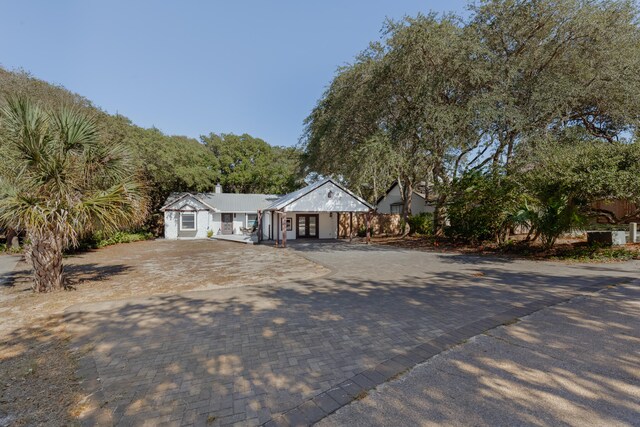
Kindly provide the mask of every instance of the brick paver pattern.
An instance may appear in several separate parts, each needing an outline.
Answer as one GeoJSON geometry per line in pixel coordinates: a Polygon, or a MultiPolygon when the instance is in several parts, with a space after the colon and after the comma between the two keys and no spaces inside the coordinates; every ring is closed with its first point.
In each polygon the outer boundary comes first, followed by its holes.
{"type": "MultiPolygon", "coordinates": [[[[315,420],[351,401],[358,390],[368,389],[386,379],[373,369],[384,361],[398,373],[421,360],[415,347],[444,334],[461,338],[492,325],[480,321],[507,312],[518,314],[518,308],[553,303],[583,287],[630,280],[637,265],[602,268],[526,262],[335,244],[302,245],[294,250],[335,270],[330,277],[299,283],[279,283],[275,276],[273,285],[253,286],[74,307],[66,317],[75,344],[87,352],[80,375],[88,380],[95,375],[94,384],[112,415],[113,423],[120,425],[257,425],[282,421],[281,414],[298,411],[315,420]]],[[[298,425],[306,422],[290,418],[284,421],[298,425]]]]}

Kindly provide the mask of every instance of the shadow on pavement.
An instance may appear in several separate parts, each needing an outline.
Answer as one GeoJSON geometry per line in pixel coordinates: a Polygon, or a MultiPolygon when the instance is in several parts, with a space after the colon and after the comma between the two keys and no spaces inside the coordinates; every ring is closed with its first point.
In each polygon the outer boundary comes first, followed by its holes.
{"type": "MultiPolygon", "coordinates": [[[[104,393],[102,405],[109,409],[110,422],[158,422],[171,421],[184,424],[212,419],[221,424],[243,421],[260,424],[360,372],[442,333],[482,318],[503,312],[511,306],[542,299],[549,295],[570,292],[578,287],[609,283],[611,278],[605,275],[579,276],[563,282],[556,277],[542,274],[486,271],[492,276],[471,278],[466,274],[450,272],[427,278],[409,275],[390,281],[324,279],[266,287],[249,287],[75,307],[66,316],[66,325],[75,337],[73,346],[86,350],[90,364],[80,372],[84,378],[99,377],[104,393]]],[[[89,418],[100,413],[98,408],[85,414],[89,418]]]]}

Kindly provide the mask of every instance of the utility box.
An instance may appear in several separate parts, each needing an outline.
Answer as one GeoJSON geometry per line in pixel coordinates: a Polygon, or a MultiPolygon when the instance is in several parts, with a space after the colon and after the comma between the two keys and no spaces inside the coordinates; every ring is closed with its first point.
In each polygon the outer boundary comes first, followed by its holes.
{"type": "Polygon", "coordinates": [[[588,244],[592,245],[597,244],[605,246],[617,246],[626,244],[626,231],[587,231],[587,238],[588,244]]]}

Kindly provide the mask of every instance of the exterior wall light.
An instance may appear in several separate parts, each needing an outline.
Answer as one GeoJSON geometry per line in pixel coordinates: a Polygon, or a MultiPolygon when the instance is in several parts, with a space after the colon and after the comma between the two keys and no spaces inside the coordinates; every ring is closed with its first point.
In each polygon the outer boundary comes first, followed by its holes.
{"type": "Polygon", "coordinates": [[[333,194],[332,190],[329,190],[328,194],[327,195],[330,200],[333,196],[333,194]]]}

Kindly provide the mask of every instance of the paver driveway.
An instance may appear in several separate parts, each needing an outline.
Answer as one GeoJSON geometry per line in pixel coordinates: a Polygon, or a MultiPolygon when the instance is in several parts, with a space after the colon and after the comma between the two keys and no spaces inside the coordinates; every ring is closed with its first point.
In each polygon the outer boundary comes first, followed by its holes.
{"type": "Polygon", "coordinates": [[[87,418],[88,422],[108,422],[122,425],[167,424],[226,425],[236,423],[255,425],[273,421],[296,423],[318,418],[350,400],[348,379],[379,382],[381,378],[358,374],[368,369],[375,375],[378,364],[395,356],[397,371],[410,366],[416,354],[410,349],[449,332],[461,338],[460,326],[485,327],[500,319],[499,314],[568,297],[579,288],[631,280],[636,276],[639,263],[599,265],[572,265],[506,260],[484,257],[414,251],[341,243],[298,244],[290,249],[333,269],[329,276],[308,281],[272,284],[78,306],[68,310],[67,323],[76,338],[73,343],[85,353],[80,374],[107,412],[88,413],[107,419],[87,418]]]}
{"type": "Polygon", "coordinates": [[[493,329],[426,361],[396,381],[390,381],[373,391],[368,396],[341,409],[320,421],[317,427],[424,426],[554,426],[577,427],[592,426],[625,427],[640,425],[640,279],[635,282],[604,289],[596,294],[576,297],[566,303],[542,309],[516,323],[493,329]]]}

